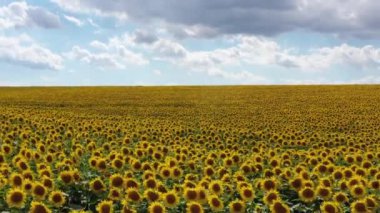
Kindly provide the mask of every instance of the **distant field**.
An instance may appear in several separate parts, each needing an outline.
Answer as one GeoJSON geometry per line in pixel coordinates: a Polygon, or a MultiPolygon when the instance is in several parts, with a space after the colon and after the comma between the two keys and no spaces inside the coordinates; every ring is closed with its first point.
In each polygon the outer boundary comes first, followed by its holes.
{"type": "Polygon", "coordinates": [[[380,86],[358,86],[225,86],[203,87],[126,87],[0,88],[0,210],[10,210],[14,212],[79,212],[79,210],[97,212],[226,212],[380,212],[380,86]]]}

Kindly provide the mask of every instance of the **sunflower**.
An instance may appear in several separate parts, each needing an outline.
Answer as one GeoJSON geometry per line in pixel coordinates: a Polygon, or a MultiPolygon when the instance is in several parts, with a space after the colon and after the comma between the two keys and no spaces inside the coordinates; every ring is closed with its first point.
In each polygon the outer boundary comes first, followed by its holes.
{"type": "Polygon", "coordinates": [[[112,174],[109,179],[110,179],[110,187],[121,188],[124,186],[124,179],[122,175],[118,174],[112,174]]]}
{"type": "Polygon", "coordinates": [[[224,209],[224,205],[222,200],[220,199],[219,198],[219,197],[215,195],[210,195],[208,199],[208,203],[210,207],[213,212],[218,212],[223,210],[224,209]]]}
{"type": "Polygon", "coordinates": [[[117,170],[119,170],[123,168],[124,164],[124,162],[122,160],[118,159],[113,159],[111,163],[112,168],[113,168],[117,170]]]}
{"type": "Polygon", "coordinates": [[[254,197],[254,192],[252,188],[253,187],[248,187],[246,186],[239,189],[240,198],[241,197],[243,201],[248,202],[249,202],[253,201],[254,197]]]}
{"type": "Polygon", "coordinates": [[[89,183],[90,190],[96,193],[100,193],[105,191],[106,189],[106,187],[102,180],[99,178],[97,178],[93,180],[89,183]]]}
{"type": "Polygon", "coordinates": [[[363,185],[359,184],[360,185],[354,185],[352,188],[351,186],[350,193],[353,197],[358,198],[364,197],[366,193],[366,189],[363,185]]]}
{"type": "Polygon", "coordinates": [[[351,202],[350,208],[351,212],[354,213],[366,213],[370,211],[367,208],[365,201],[361,200],[358,200],[356,201],[352,203],[351,202]]]}
{"type": "Polygon", "coordinates": [[[74,180],[74,179],[73,175],[71,171],[62,171],[60,174],[60,179],[63,183],[69,185],[67,184],[71,184],[74,180]]]}
{"type": "Polygon", "coordinates": [[[277,187],[277,182],[275,178],[267,178],[269,179],[265,179],[261,181],[261,186],[264,191],[266,191],[275,190],[277,187]]]}
{"type": "Polygon", "coordinates": [[[32,193],[33,197],[37,200],[44,200],[46,196],[48,191],[44,185],[38,182],[37,182],[33,184],[32,193]]]}
{"type": "Polygon", "coordinates": [[[380,181],[378,180],[371,180],[373,181],[369,182],[369,187],[375,190],[379,190],[380,188],[380,181]]]}
{"type": "Polygon", "coordinates": [[[368,196],[364,198],[363,197],[363,201],[365,201],[367,208],[371,210],[375,210],[378,207],[379,203],[379,198],[377,197],[374,196],[376,195],[370,195],[372,196],[368,196]]]}
{"type": "Polygon", "coordinates": [[[316,196],[316,195],[315,191],[311,188],[310,187],[306,187],[302,189],[298,192],[298,194],[299,196],[302,201],[306,203],[310,203],[314,201],[316,196]]]}
{"type": "Polygon", "coordinates": [[[45,176],[42,180],[43,185],[50,190],[52,190],[54,187],[54,181],[50,178],[46,177],[45,176]]]}
{"type": "Polygon", "coordinates": [[[181,177],[183,172],[182,171],[180,168],[176,167],[173,167],[170,169],[171,173],[171,177],[176,180],[180,178],[181,177]]]}
{"type": "Polygon", "coordinates": [[[198,197],[198,194],[196,189],[194,188],[185,188],[184,193],[183,197],[184,195],[184,198],[188,201],[196,201],[198,197]]]}
{"type": "Polygon", "coordinates": [[[272,204],[273,204],[274,201],[281,200],[281,199],[278,192],[274,190],[273,190],[266,192],[263,199],[265,204],[269,206],[272,204]]]}
{"type": "Polygon", "coordinates": [[[148,210],[148,212],[151,213],[164,213],[166,212],[165,205],[164,207],[161,203],[157,202],[153,202],[149,205],[148,210]]]}
{"type": "Polygon", "coordinates": [[[19,209],[24,207],[26,197],[25,193],[22,190],[15,188],[8,191],[6,197],[6,201],[9,207],[12,208],[19,208],[19,209]]]}
{"type": "Polygon", "coordinates": [[[295,178],[290,181],[290,186],[297,191],[298,191],[303,188],[304,184],[303,180],[304,180],[303,178],[299,177],[295,178]]]}
{"type": "Polygon", "coordinates": [[[219,195],[223,193],[223,182],[218,180],[213,180],[215,181],[211,181],[208,187],[209,191],[213,194],[219,195]]]}
{"type": "Polygon", "coordinates": [[[125,187],[128,188],[139,188],[139,185],[138,181],[133,178],[127,178],[127,180],[125,182],[125,187]]]}
{"type": "Polygon", "coordinates": [[[233,213],[241,213],[245,212],[246,207],[244,202],[240,200],[235,200],[231,202],[230,201],[229,208],[230,212],[233,213]]]}
{"type": "Polygon", "coordinates": [[[106,160],[102,158],[98,158],[96,164],[96,169],[100,172],[104,172],[107,168],[107,164],[106,160]]]}
{"type": "Polygon", "coordinates": [[[148,189],[144,191],[144,198],[145,198],[150,202],[154,202],[158,200],[159,200],[160,196],[160,192],[159,192],[156,190],[152,189],[148,189]]]}
{"type": "Polygon", "coordinates": [[[332,194],[332,192],[330,188],[329,188],[321,185],[317,187],[316,192],[318,196],[324,200],[329,200],[331,198],[332,194]]]}
{"type": "Polygon", "coordinates": [[[290,213],[290,208],[284,203],[278,200],[276,200],[271,204],[270,209],[272,213],[290,213]]]}
{"type": "Polygon", "coordinates": [[[343,172],[340,170],[335,170],[332,175],[335,181],[336,180],[337,181],[342,179],[344,176],[343,172]]]}
{"type": "Polygon", "coordinates": [[[12,187],[21,187],[23,184],[24,179],[22,175],[17,173],[12,173],[9,178],[9,182],[12,187]]]}
{"type": "Polygon", "coordinates": [[[47,207],[46,206],[46,205],[40,202],[34,201],[31,202],[31,207],[29,211],[29,213],[51,213],[52,211],[47,207]]]}
{"type": "Polygon", "coordinates": [[[33,186],[33,182],[27,179],[27,180],[24,181],[22,189],[27,193],[28,193],[28,194],[32,192],[33,186]]]}
{"type": "Polygon", "coordinates": [[[152,189],[156,189],[158,184],[157,183],[156,179],[151,178],[147,178],[149,179],[145,180],[143,184],[144,184],[144,188],[148,189],[148,188],[152,189]]]}
{"type": "Polygon", "coordinates": [[[338,203],[344,203],[348,202],[348,199],[347,195],[343,192],[338,192],[333,196],[333,200],[338,203]]]}
{"type": "Polygon", "coordinates": [[[197,202],[201,203],[202,204],[208,203],[207,202],[207,194],[206,189],[200,186],[197,186],[195,189],[197,193],[197,202]]]}
{"type": "Polygon", "coordinates": [[[50,193],[49,197],[49,201],[53,206],[57,207],[61,207],[65,204],[66,200],[66,199],[64,195],[61,191],[54,191],[50,193]]]}
{"type": "Polygon", "coordinates": [[[140,194],[136,188],[128,188],[126,194],[127,192],[127,200],[131,202],[137,203],[141,201],[141,197],[142,198],[140,194]]]}
{"type": "Polygon", "coordinates": [[[207,177],[212,177],[215,173],[214,168],[210,166],[206,166],[203,171],[205,177],[206,175],[206,177],[209,176],[207,177]]]}
{"type": "Polygon", "coordinates": [[[179,199],[175,191],[172,190],[172,191],[167,192],[161,195],[161,200],[163,200],[165,206],[169,208],[171,208],[176,207],[179,203],[179,199]]]}
{"type": "Polygon", "coordinates": [[[340,210],[339,203],[336,202],[327,201],[323,202],[320,208],[321,213],[337,213],[341,212],[340,210]]]}
{"type": "Polygon", "coordinates": [[[122,196],[122,191],[118,188],[112,188],[109,190],[108,199],[115,201],[117,201],[121,200],[122,196]]]}
{"type": "Polygon", "coordinates": [[[113,203],[112,201],[104,200],[100,202],[96,207],[97,212],[100,213],[112,213],[114,212],[113,207],[113,203]]]}
{"type": "Polygon", "coordinates": [[[201,204],[200,204],[196,202],[193,201],[186,204],[186,213],[203,213],[204,211],[204,210],[201,204]]]}

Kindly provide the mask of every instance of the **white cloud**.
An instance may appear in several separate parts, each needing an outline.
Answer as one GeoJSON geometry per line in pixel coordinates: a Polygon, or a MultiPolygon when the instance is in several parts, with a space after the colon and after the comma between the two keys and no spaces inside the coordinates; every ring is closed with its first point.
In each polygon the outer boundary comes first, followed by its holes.
{"type": "Polygon", "coordinates": [[[72,16],[64,15],[64,18],[68,21],[74,24],[79,27],[83,26],[84,24],[84,22],[72,16]]]}
{"type": "Polygon", "coordinates": [[[17,1],[9,4],[0,8],[0,29],[27,27],[36,26],[44,28],[56,28],[61,25],[60,20],[58,16],[42,8],[33,6],[27,4],[27,2],[21,1],[17,1]]]}
{"type": "Polygon", "coordinates": [[[89,45],[95,49],[92,51],[78,46],[74,46],[71,51],[65,54],[69,59],[74,60],[78,60],[92,65],[97,67],[104,68],[125,69],[129,65],[145,65],[150,62],[140,53],[135,52],[129,49],[134,45],[129,35],[125,35],[123,36],[110,38],[107,44],[97,40],[92,41],[89,45]]]}
{"type": "Polygon", "coordinates": [[[125,68],[124,64],[118,62],[117,57],[118,56],[107,53],[103,52],[104,53],[93,53],[86,49],[84,49],[78,46],[74,46],[70,52],[65,55],[70,59],[77,60],[90,64],[95,67],[110,68],[123,69],[125,68]]]}
{"type": "Polygon", "coordinates": [[[28,35],[22,35],[17,37],[8,37],[0,36],[0,61],[12,64],[19,65],[31,68],[40,69],[46,69],[59,70],[63,68],[63,59],[58,55],[52,52],[48,49],[41,46],[34,41],[28,35]]]}
{"type": "Polygon", "coordinates": [[[150,48],[154,53],[156,59],[166,61],[191,71],[207,73],[210,76],[217,76],[232,80],[241,80],[252,79],[255,81],[265,81],[265,78],[248,71],[242,71],[234,72],[226,71],[227,67],[234,70],[245,70],[245,67],[255,65],[269,65],[281,67],[287,69],[296,70],[306,72],[323,72],[331,69],[336,65],[341,65],[351,67],[357,69],[364,69],[377,70],[380,66],[380,49],[370,46],[356,47],[345,44],[333,47],[325,47],[314,49],[302,54],[297,53],[293,50],[282,48],[279,44],[272,40],[266,38],[253,36],[235,36],[232,40],[233,43],[231,47],[217,49],[205,51],[192,51],[187,49],[179,43],[175,41],[166,39],[160,39],[153,44],[150,48]]]}

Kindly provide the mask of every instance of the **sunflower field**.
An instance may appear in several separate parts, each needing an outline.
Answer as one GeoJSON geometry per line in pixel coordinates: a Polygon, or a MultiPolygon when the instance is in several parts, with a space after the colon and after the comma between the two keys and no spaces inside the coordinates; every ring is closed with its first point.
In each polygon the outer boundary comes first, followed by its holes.
{"type": "Polygon", "coordinates": [[[333,213],[344,212],[363,213],[380,212],[380,86],[359,86],[237,86],[187,87],[70,87],[0,88],[0,210],[4,212],[58,213],[73,212],[127,213],[132,212],[168,213],[181,212],[195,213],[210,212],[275,212],[279,213],[296,212],[322,212],[333,213]]]}

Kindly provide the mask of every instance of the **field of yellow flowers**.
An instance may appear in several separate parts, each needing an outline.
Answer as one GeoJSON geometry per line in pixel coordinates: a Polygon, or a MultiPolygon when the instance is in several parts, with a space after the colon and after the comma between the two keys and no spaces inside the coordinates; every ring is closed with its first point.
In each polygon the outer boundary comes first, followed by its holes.
{"type": "Polygon", "coordinates": [[[329,212],[380,212],[380,86],[220,86],[216,87],[111,87],[61,88],[0,88],[0,211],[41,213],[58,212],[149,212],[153,213],[170,212],[200,213],[205,212],[329,212]]]}

